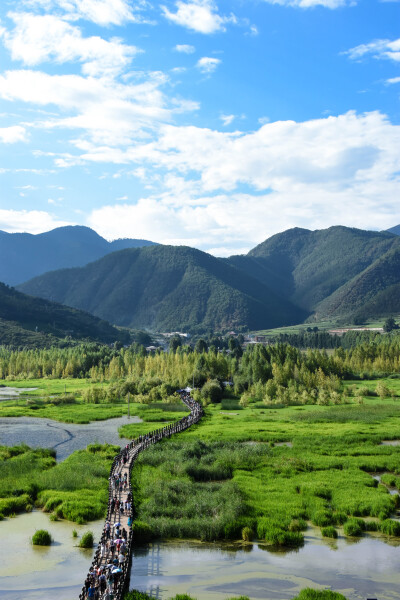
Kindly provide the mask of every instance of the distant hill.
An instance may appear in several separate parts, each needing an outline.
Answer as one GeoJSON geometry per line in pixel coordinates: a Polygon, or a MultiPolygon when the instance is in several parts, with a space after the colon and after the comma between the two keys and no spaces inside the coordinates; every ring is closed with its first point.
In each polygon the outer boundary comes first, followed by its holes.
{"type": "Polygon", "coordinates": [[[159,330],[187,329],[191,330],[236,328],[240,326],[252,329],[290,324],[301,321],[307,316],[306,311],[294,306],[291,302],[280,297],[261,282],[222,260],[193,248],[166,246],[154,246],[137,249],[128,249],[108,255],[82,268],[67,269],[48,273],[19,286],[21,291],[45,298],[51,298],[67,305],[82,309],[118,325],[159,330]]]}
{"type": "Polygon", "coordinates": [[[400,236],[400,225],[398,225],[386,230],[390,233],[400,236]]]}
{"type": "Polygon", "coordinates": [[[31,345],[35,343],[40,347],[46,344],[46,335],[50,334],[56,337],[63,338],[70,335],[73,339],[87,338],[106,343],[113,343],[114,341],[129,342],[129,334],[122,332],[106,322],[92,315],[79,310],[46,300],[32,297],[0,283],[0,344],[25,345],[31,345]]]}
{"type": "Polygon", "coordinates": [[[8,258],[0,262],[0,280],[9,285],[16,285],[48,271],[68,267],[83,266],[112,252],[126,248],[147,246],[155,244],[147,240],[127,239],[121,239],[109,242],[100,236],[90,228],[81,226],[67,226],[58,228],[45,233],[34,235],[26,233],[8,233],[0,230],[0,256],[8,258]]]}

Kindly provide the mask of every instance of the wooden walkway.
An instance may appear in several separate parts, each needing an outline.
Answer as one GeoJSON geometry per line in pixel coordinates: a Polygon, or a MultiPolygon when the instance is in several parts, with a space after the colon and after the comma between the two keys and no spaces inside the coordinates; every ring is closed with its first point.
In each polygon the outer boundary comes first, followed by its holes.
{"type": "Polygon", "coordinates": [[[106,519],[101,538],[95,554],[79,600],[84,600],[88,598],[96,600],[122,600],[124,593],[128,590],[131,566],[133,539],[131,524],[133,520],[134,506],[134,501],[131,484],[131,470],[140,452],[162,439],[183,431],[201,419],[203,412],[201,405],[193,400],[187,391],[179,391],[181,400],[190,410],[190,414],[174,424],[151,432],[132,441],[114,458],[110,473],[109,484],[109,499],[106,519]],[[114,551],[108,547],[112,540],[116,539],[116,532],[119,532],[118,539],[126,539],[124,561],[116,567],[112,561],[118,558],[117,546],[114,551]],[[124,508],[122,513],[120,509],[121,504],[124,508]],[[124,509],[128,502],[128,510],[124,509]],[[126,478],[127,484],[123,485],[126,478]]]}

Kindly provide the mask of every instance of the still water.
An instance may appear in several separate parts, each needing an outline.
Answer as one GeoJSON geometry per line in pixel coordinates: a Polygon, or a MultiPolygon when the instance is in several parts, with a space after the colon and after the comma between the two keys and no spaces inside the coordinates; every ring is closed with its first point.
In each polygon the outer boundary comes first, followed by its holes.
{"type": "Polygon", "coordinates": [[[72,424],[58,422],[50,419],[34,417],[0,417],[0,445],[12,446],[23,442],[32,447],[52,448],[56,450],[57,461],[62,461],[75,451],[86,448],[89,443],[107,443],[121,445],[127,441],[120,438],[117,429],[123,425],[141,422],[139,417],[130,417],[125,416],[101,421],[97,421],[86,424],[72,424]]]}
{"type": "Polygon", "coordinates": [[[313,528],[306,532],[306,545],[296,552],[284,553],[271,552],[257,544],[249,545],[246,549],[184,542],[155,544],[144,550],[136,551],[132,564],[131,586],[150,593],[155,597],[164,600],[178,593],[187,593],[200,600],[222,600],[234,596],[246,595],[255,600],[290,600],[304,587],[338,590],[351,600],[365,600],[372,597],[381,600],[398,600],[400,596],[400,540],[392,545],[377,537],[365,537],[354,544],[341,537],[333,543],[322,540],[317,530],[313,528]]]}
{"type": "MultiPolygon", "coordinates": [[[[272,552],[257,544],[238,546],[176,541],[155,544],[135,550],[132,563],[131,586],[149,593],[160,600],[166,600],[178,593],[187,593],[200,600],[224,600],[232,596],[247,595],[253,600],[290,600],[303,587],[311,586],[318,589],[330,588],[341,592],[351,600],[365,600],[372,597],[381,600],[398,600],[400,596],[400,540],[387,543],[383,538],[367,536],[356,542],[350,542],[343,537],[331,542],[322,539],[316,527],[306,531],[306,542],[303,548],[289,553],[272,552]]],[[[0,522],[0,600],[77,600],[94,551],[76,548],[78,540],[72,537],[72,530],[76,529],[79,535],[90,528],[98,540],[103,523],[99,521],[86,526],[81,526],[63,521],[51,522],[46,514],[36,511],[0,522]],[[50,548],[35,548],[29,541],[35,530],[43,527],[50,531],[55,542],[50,548]]]]}

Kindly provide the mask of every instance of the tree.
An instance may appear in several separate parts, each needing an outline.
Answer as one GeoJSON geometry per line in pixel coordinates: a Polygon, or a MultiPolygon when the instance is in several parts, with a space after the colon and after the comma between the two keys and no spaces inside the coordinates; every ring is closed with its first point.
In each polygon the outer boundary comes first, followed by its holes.
{"type": "Polygon", "coordinates": [[[200,353],[206,352],[207,350],[207,345],[206,341],[202,338],[200,338],[196,343],[195,348],[195,352],[200,353]]]}
{"type": "Polygon", "coordinates": [[[212,380],[205,383],[201,391],[201,394],[204,399],[216,404],[218,402],[222,399],[223,394],[223,390],[217,380],[212,380]]]}
{"type": "Polygon", "coordinates": [[[399,325],[397,325],[394,318],[392,317],[388,317],[385,322],[383,328],[385,332],[389,332],[395,329],[399,329],[399,325]]]}
{"type": "Polygon", "coordinates": [[[174,335],[170,340],[169,344],[169,348],[170,352],[175,353],[177,349],[181,346],[182,346],[182,341],[180,336],[178,335],[174,335]]]}

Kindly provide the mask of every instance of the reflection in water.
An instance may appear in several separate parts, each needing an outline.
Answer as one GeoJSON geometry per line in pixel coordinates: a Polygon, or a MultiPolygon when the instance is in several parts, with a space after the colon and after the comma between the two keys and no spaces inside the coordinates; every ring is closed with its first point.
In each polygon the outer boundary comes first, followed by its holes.
{"type": "Polygon", "coordinates": [[[318,589],[329,588],[341,592],[351,600],[364,600],[369,597],[381,600],[399,600],[400,576],[398,568],[400,557],[400,546],[388,544],[376,536],[367,536],[359,540],[350,542],[342,536],[334,541],[322,539],[318,530],[313,528],[307,532],[305,547],[293,552],[271,552],[270,548],[256,544],[243,546],[207,544],[192,542],[175,542],[152,544],[146,549],[140,548],[135,551],[131,574],[131,587],[150,593],[155,598],[164,600],[176,594],[186,593],[200,600],[222,600],[234,596],[246,595],[255,600],[290,600],[303,588],[309,586],[318,589]]]}

